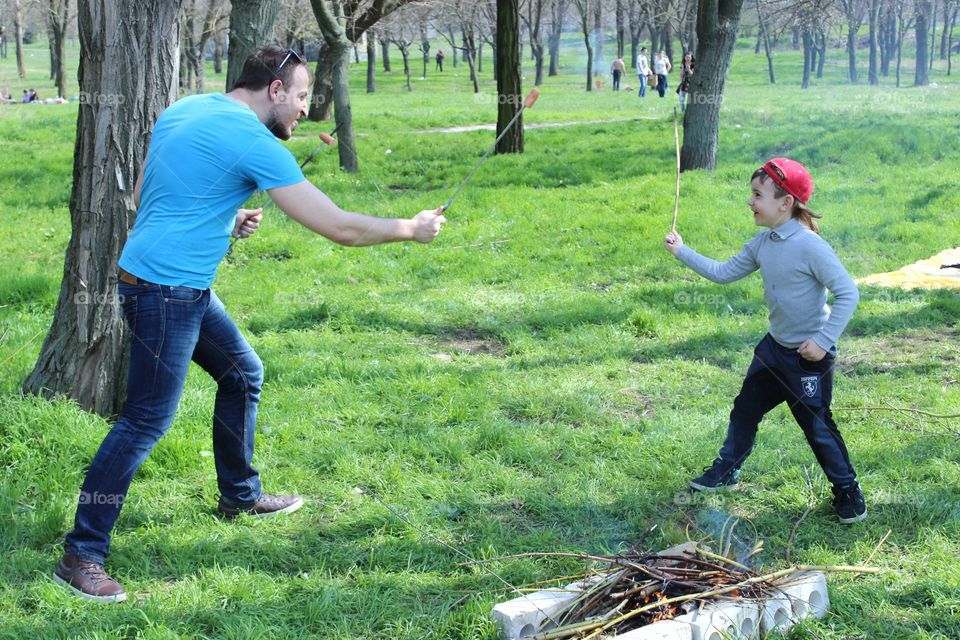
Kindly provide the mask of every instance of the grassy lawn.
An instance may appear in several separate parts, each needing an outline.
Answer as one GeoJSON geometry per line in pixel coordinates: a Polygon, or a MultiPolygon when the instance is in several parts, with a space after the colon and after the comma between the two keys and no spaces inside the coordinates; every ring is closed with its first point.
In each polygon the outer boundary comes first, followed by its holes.
{"type": "MultiPolygon", "coordinates": [[[[492,158],[450,210],[446,229],[432,246],[392,245],[360,250],[337,247],[271,210],[262,229],[221,266],[215,288],[266,364],[256,462],[268,491],[300,491],[309,501],[300,513],[270,522],[222,520],[215,515],[217,495],[210,431],[215,384],[192,369],[176,423],[140,470],[116,528],[108,568],[126,587],[132,601],[113,607],[92,606],[68,595],[50,579],[86,468],[110,424],[64,403],[20,395],[54,311],[68,238],[76,104],[0,108],[0,202],[6,223],[0,239],[0,522],[0,637],[175,638],[496,638],[488,610],[511,595],[494,576],[466,566],[435,537],[476,559],[526,551],[616,552],[645,535],[643,545],[656,550],[689,538],[716,542],[729,515],[740,518],[739,532],[765,543],[759,566],[779,568],[789,546],[794,562],[862,564],[889,529],[893,532],[871,561],[883,573],[861,577],[829,575],[832,615],[796,628],[791,638],[960,638],[960,444],[958,423],[892,407],[955,415],[960,404],[960,295],[863,287],[861,305],[841,341],[834,408],[868,499],[870,520],[852,527],[839,525],[829,506],[829,486],[786,408],[770,413],[743,474],[743,489],[721,498],[687,494],[685,486],[717,452],[734,395],[767,322],[759,275],[722,288],[699,278],[661,248],[672,214],[674,175],[672,108],[676,100],[583,89],[573,38],[562,75],[548,79],[527,123],[620,119],[616,122],[529,130],[523,156],[492,158]],[[392,515],[370,492],[387,502],[429,537],[392,515]],[[810,504],[815,506],[790,540],[794,525],[810,504]]],[[[897,268],[959,243],[960,84],[935,65],[936,87],[894,89],[890,77],[878,88],[845,83],[844,53],[832,50],[825,77],[801,92],[799,52],[777,51],[778,86],[766,83],[766,61],[744,42],[734,58],[723,111],[718,171],[684,174],[679,229],[690,246],[717,258],[731,256],[756,232],[747,205],[749,175],[768,156],[791,155],[812,169],[824,236],[854,277],[897,268]]],[[[308,168],[306,175],[346,209],[404,217],[443,203],[493,138],[491,132],[414,133],[423,129],[494,122],[495,86],[486,67],[480,96],[473,95],[464,65],[418,79],[408,94],[397,55],[392,75],[379,74],[377,94],[364,94],[364,67],[355,64],[352,96],[361,173],[341,174],[333,153],[325,150],[308,168]]],[[[514,585],[526,586],[584,570],[576,561],[522,559],[489,566],[514,585]]],[[[16,83],[12,56],[0,62],[0,84],[52,94],[43,46],[32,48],[27,81],[16,83]]],[[[301,125],[288,148],[305,158],[329,122],[301,125]]]]}

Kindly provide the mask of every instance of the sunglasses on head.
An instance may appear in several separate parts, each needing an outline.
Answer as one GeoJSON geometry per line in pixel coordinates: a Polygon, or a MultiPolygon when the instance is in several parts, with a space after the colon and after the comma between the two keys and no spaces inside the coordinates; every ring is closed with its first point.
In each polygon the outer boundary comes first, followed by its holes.
{"type": "Polygon", "coordinates": [[[305,64],[303,59],[294,49],[291,48],[287,51],[286,55],[278,66],[275,71],[275,75],[279,75],[281,71],[285,64],[289,61],[291,57],[295,57],[297,61],[301,64],[305,64]]]}

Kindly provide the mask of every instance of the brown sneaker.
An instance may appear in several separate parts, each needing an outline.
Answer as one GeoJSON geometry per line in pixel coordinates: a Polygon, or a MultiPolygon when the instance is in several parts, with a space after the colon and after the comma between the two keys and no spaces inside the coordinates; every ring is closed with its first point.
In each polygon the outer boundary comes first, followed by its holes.
{"type": "Polygon", "coordinates": [[[102,564],[98,564],[92,561],[81,559],[71,554],[64,554],[57,566],[53,575],[55,581],[67,587],[82,598],[93,601],[107,603],[125,601],[127,596],[120,584],[106,573],[102,564]]]}
{"type": "Polygon", "coordinates": [[[291,513],[303,506],[304,502],[300,496],[294,495],[280,495],[262,494],[261,498],[253,505],[248,507],[238,507],[226,502],[222,496],[219,498],[218,511],[227,518],[233,518],[243,513],[256,517],[268,517],[283,513],[291,513]]]}

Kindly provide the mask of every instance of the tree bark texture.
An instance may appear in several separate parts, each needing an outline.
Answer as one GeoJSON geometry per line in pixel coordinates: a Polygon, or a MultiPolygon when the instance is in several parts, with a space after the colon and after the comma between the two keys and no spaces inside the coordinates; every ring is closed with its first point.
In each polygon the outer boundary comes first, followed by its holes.
{"type": "MultiPolygon", "coordinates": [[[[519,0],[497,0],[497,58],[498,112],[497,135],[501,134],[507,125],[520,110],[523,100],[521,78],[519,0]]],[[[523,153],[524,147],[522,115],[496,145],[496,154],[513,153],[523,153]]]]}
{"type": "Polygon", "coordinates": [[[273,26],[280,7],[280,0],[233,0],[230,15],[229,42],[226,89],[230,91],[240,74],[246,58],[257,48],[272,40],[273,26]]]}
{"type": "Polygon", "coordinates": [[[918,0],[915,5],[916,60],[914,86],[925,86],[929,84],[929,69],[928,65],[929,47],[929,23],[932,3],[928,0],[918,0]]]}
{"type": "Polygon", "coordinates": [[[726,77],[736,40],[743,0],[700,0],[698,11],[697,29],[698,49],[696,74],[692,75],[684,120],[684,136],[681,154],[681,170],[700,169],[715,170],[719,129],[719,117],[726,77]]]}
{"type": "Polygon", "coordinates": [[[78,111],[73,184],[70,202],[72,233],[66,252],[61,289],[51,328],[43,344],[37,363],[24,384],[24,391],[50,397],[69,396],[85,409],[104,416],[117,416],[123,404],[125,388],[126,349],[121,309],[115,294],[117,261],[134,219],[133,189],[144,160],[148,139],[157,115],[176,98],[180,31],[178,18],[180,0],[81,0],[77,9],[81,56],[78,74],[82,99],[78,111]]]}

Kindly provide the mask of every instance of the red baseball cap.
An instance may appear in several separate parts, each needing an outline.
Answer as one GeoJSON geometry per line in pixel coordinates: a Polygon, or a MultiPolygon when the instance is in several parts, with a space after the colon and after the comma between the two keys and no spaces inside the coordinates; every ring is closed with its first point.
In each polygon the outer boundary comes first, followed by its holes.
{"type": "Polygon", "coordinates": [[[786,158],[776,158],[768,161],[763,165],[762,169],[776,184],[802,204],[806,205],[814,190],[814,184],[812,178],[804,165],[799,162],[786,158]]]}

